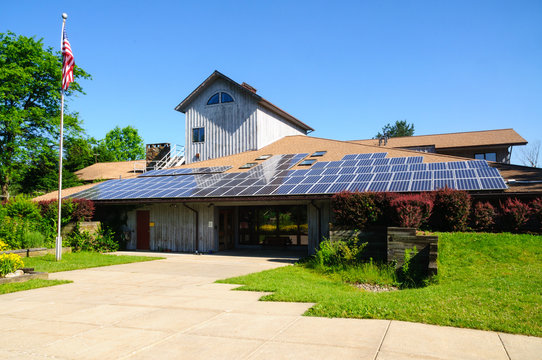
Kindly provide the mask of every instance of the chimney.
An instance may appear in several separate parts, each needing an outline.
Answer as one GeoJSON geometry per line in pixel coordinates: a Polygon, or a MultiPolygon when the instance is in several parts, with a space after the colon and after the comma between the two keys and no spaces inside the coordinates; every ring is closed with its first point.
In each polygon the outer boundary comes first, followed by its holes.
{"type": "Polygon", "coordinates": [[[249,90],[250,91],[254,93],[258,92],[256,91],[258,90],[245,82],[244,82],[240,85],[242,86],[249,90]]]}

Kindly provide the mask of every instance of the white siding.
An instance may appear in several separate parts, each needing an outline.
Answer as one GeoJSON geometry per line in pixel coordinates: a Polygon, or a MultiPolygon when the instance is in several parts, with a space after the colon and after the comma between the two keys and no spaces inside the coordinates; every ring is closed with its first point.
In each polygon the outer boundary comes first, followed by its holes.
{"type": "Polygon", "coordinates": [[[257,149],[256,126],[256,111],[257,103],[250,95],[235,88],[223,80],[218,80],[198,96],[186,111],[186,123],[185,154],[187,163],[191,163],[257,149]],[[207,105],[208,99],[214,94],[223,91],[229,93],[234,99],[234,103],[207,105]],[[205,141],[201,143],[192,143],[192,128],[205,127],[205,141]],[[195,158],[197,153],[201,154],[199,159],[195,158]]]}
{"type": "Polygon", "coordinates": [[[257,112],[257,143],[258,149],[268,145],[285,136],[298,135],[305,135],[306,133],[302,129],[298,128],[270,111],[258,105],[257,112]]]}

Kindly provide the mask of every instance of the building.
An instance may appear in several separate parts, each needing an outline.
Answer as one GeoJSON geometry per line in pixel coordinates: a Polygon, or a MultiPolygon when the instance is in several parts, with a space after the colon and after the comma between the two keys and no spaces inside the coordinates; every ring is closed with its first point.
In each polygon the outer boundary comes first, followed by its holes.
{"type": "MultiPolygon", "coordinates": [[[[129,238],[127,248],[192,252],[212,252],[235,248],[283,247],[314,252],[321,240],[328,236],[331,217],[331,197],[342,190],[361,191],[416,192],[437,190],[446,186],[469,191],[476,196],[501,196],[510,190],[498,169],[488,162],[440,152],[454,150],[447,139],[457,134],[432,135],[409,141],[391,139],[384,146],[372,140],[354,141],[340,141],[307,136],[311,128],[257,95],[255,89],[245,84],[239,84],[215,71],[175,109],[186,113],[186,164],[172,168],[149,171],[132,178],[121,178],[100,183],[71,196],[94,200],[103,218],[114,216],[123,223],[129,238]],[[428,151],[419,151],[422,146],[433,147],[428,151]]],[[[504,140],[482,142],[476,147],[473,142],[463,141],[463,147],[476,151],[491,151],[526,142],[512,130],[497,130],[504,140]]],[[[528,194],[532,194],[530,184],[515,188],[528,194]]],[[[471,136],[464,132],[461,138],[481,138],[480,134],[471,136]]],[[[533,175],[535,182],[542,177],[539,171],[533,175]]]]}
{"type": "Polygon", "coordinates": [[[239,84],[219,72],[215,71],[174,109],[186,114],[185,131],[185,158],[187,164],[230,155],[253,150],[257,150],[285,136],[294,135],[306,135],[312,128],[258,95],[256,89],[245,83],[239,84]]]}
{"type": "Polygon", "coordinates": [[[453,133],[402,137],[382,139],[352,140],[356,143],[396,148],[401,148],[425,152],[442,154],[509,164],[513,146],[522,145],[526,145],[527,141],[511,128],[505,129],[453,133]]]}

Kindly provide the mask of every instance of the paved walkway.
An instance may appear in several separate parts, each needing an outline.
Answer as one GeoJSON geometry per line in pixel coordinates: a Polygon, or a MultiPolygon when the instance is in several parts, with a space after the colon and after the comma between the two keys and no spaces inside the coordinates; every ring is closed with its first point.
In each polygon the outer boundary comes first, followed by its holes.
{"type": "Polygon", "coordinates": [[[0,359],[307,359],[397,359],[542,359],[542,338],[529,337],[482,331],[382,320],[331,319],[299,316],[313,304],[258,302],[263,293],[229,291],[235,286],[212,283],[217,279],[283,266],[289,259],[277,257],[259,257],[212,255],[203,256],[171,254],[164,260],[52,274],[50,278],[69,279],[75,283],[0,296],[0,359]]]}

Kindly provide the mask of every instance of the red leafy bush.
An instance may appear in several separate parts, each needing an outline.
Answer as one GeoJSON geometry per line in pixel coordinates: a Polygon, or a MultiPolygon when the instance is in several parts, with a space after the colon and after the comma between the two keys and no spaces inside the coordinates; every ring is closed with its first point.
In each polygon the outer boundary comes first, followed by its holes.
{"type": "Polygon", "coordinates": [[[502,219],[502,225],[504,230],[513,231],[520,231],[524,229],[529,219],[530,215],[530,209],[529,205],[516,198],[508,198],[504,203],[502,202],[500,203],[502,219]]]}
{"type": "Polygon", "coordinates": [[[76,206],[72,214],[73,218],[79,221],[87,221],[91,220],[94,214],[95,207],[93,201],[86,199],[75,199],[71,200],[76,204],[76,206]]]}
{"type": "Polygon", "coordinates": [[[536,199],[532,201],[530,205],[533,219],[534,226],[537,231],[542,231],[542,198],[536,198],[536,199]]]}
{"type": "Polygon", "coordinates": [[[426,194],[413,194],[409,195],[401,195],[393,196],[390,202],[390,206],[391,210],[394,215],[395,224],[402,227],[407,227],[418,228],[429,219],[433,206],[433,202],[430,196],[426,194]]]}
{"type": "Polygon", "coordinates": [[[364,193],[343,191],[334,195],[332,198],[332,209],[334,216],[334,224],[340,227],[363,229],[369,224],[376,222],[379,217],[382,213],[382,209],[375,205],[375,197],[374,193],[364,193]]]}
{"type": "Polygon", "coordinates": [[[474,229],[482,231],[488,231],[493,230],[495,223],[497,212],[493,206],[488,202],[483,203],[481,202],[477,202],[474,207],[472,215],[472,224],[474,229]]]}
{"type": "MultiPolygon", "coordinates": [[[[81,199],[62,199],[62,224],[64,225],[72,221],[90,220],[94,213],[94,204],[91,200],[81,199]]],[[[38,205],[41,211],[42,217],[52,223],[56,223],[58,208],[58,200],[47,200],[45,201],[40,201],[38,205]]]]}
{"type": "Polygon", "coordinates": [[[471,196],[465,191],[455,190],[448,188],[438,190],[434,194],[434,204],[431,222],[433,226],[433,230],[448,231],[465,231],[467,228],[471,205],[471,196]]]}

